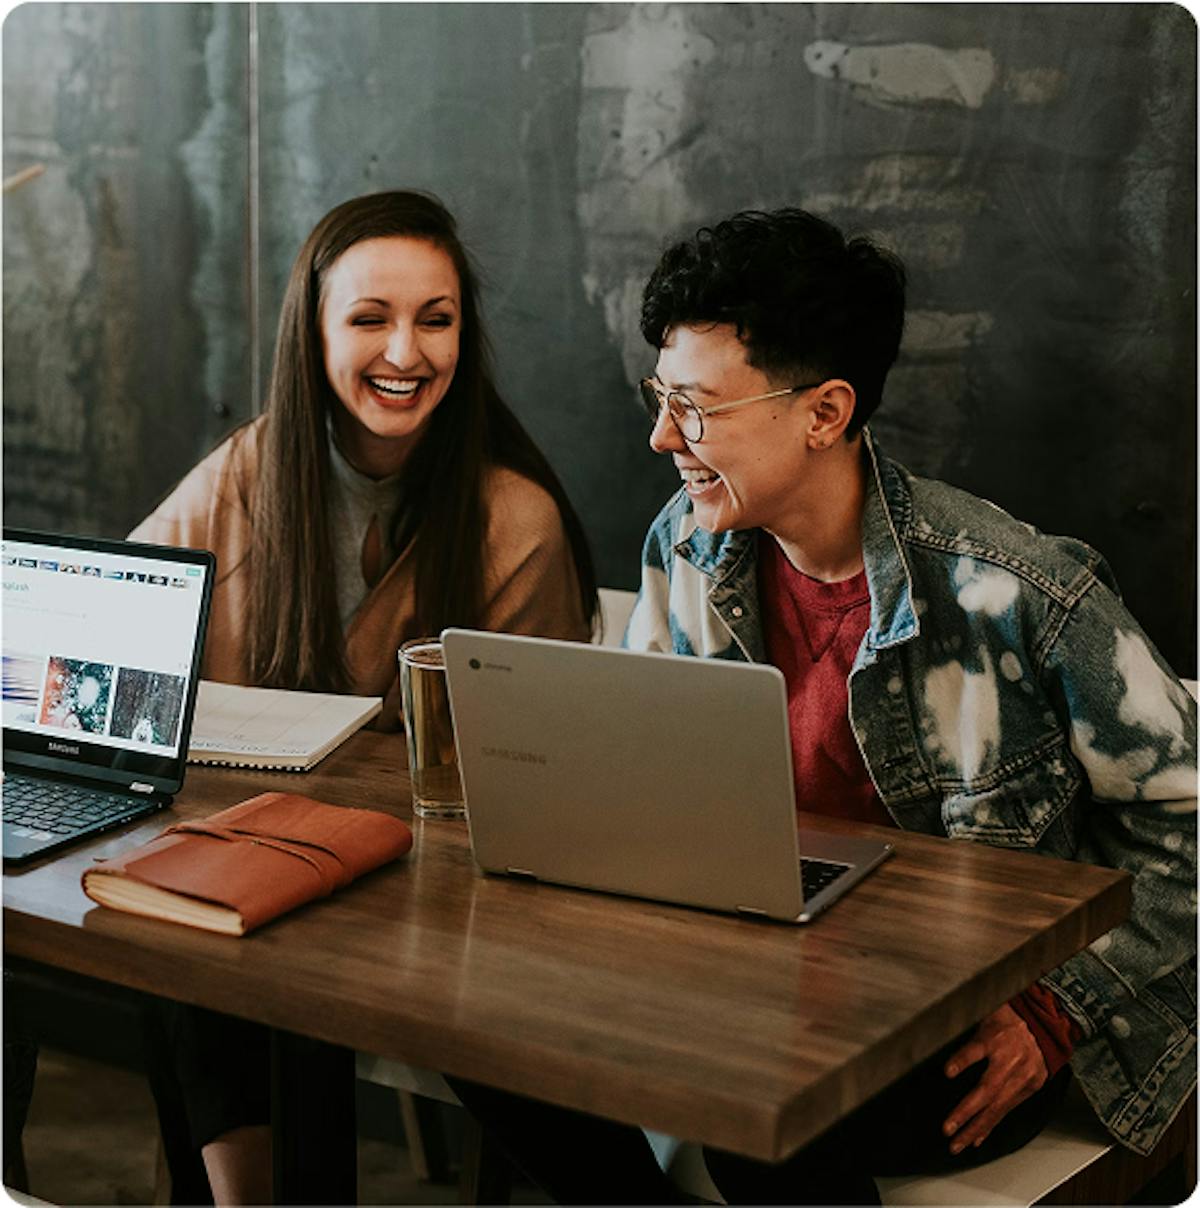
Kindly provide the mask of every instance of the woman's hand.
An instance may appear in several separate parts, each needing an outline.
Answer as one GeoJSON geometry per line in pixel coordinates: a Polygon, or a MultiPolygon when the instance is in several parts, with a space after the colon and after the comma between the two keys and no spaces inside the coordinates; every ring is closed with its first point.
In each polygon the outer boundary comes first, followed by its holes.
{"type": "Polygon", "coordinates": [[[944,1071],[951,1079],[978,1061],[987,1061],[987,1066],[979,1083],[954,1109],[943,1125],[943,1132],[950,1140],[950,1152],[957,1154],[970,1145],[979,1146],[1007,1113],[1043,1086],[1047,1079],[1047,1068],[1038,1044],[1023,1021],[1007,1003],[982,1020],[971,1039],[948,1060],[944,1071]]]}

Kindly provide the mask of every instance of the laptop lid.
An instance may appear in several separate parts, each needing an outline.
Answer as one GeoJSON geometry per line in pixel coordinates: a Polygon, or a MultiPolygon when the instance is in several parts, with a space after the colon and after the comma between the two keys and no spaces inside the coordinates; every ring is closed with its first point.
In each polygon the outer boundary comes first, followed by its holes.
{"type": "Polygon", "coordinates": [[[484,869],[691,905],[798,920],[803,910],[784,677],[772,666],[633,652],[577,643],[450,629],[443,634],[446,666],[474,855],[484,869]]]}
{"type": "Polygon", "coordinates": [[[5,769],[71,776],[114,787],[170,796],[182,786],[215,565],[211,552],[27,531],[3,529],[3,728],[5,769]]]}

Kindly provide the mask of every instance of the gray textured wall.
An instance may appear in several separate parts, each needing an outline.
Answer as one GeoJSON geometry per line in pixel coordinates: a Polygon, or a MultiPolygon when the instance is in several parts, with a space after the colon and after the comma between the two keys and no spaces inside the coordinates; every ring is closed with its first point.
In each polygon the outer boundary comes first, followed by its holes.
{"type": "Polygon", "coordinates": [[[1135,612],[1176,667],[1195,672],[1195,26],[1184,9],[1163,5],[418,4],[245,6],[38,4],[15,9],[4,22],[4,175],[43,161],[47,173],[7,197],[4,209],[4,497],[6,522],[116,533],[128,529],[230,424],[252,413],[290,260],[313,222],[336,201],[378,187],[432,188],[456,211],[489,283],[485,302],[505,392],[557,467],[585,518],[604,582],[632,587],[642,531],[674,484],[671,468],[648,452],[630,385],[654,363],[635,330],[640,287],[665,240],[738,208],[798,203],[885,238],[908,261],[912,306],[904,350],[874,428],[893,456],[986,496],[1041,527],[1086,538],[1109,556],[1135,612]]]}

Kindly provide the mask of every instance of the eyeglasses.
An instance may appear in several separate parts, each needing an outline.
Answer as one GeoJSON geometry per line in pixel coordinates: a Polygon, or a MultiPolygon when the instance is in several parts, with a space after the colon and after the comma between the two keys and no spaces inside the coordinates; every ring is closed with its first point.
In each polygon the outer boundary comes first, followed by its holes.
{"type": "Polygon", "coordinates": [[[728,411],[747,404],[801,392],[819,386],[821,382],[801,384],[755,396],[702,408],[679,391],[663,392],[654,379],[646,378],[640,382],[640,399],[652,422],[656,422],[664,404],[672,420],[683,439],[695,443],[703,440],[705,418],[728,411]]]}

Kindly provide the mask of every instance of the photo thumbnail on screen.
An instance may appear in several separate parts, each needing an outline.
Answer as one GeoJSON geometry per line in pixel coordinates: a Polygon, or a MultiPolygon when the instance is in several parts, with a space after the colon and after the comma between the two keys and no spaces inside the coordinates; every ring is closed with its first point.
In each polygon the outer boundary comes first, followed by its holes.
{"type": "Polygon", "coordinates": [[[105,732],[114,671],[113,665],[52,656],[49,660],[40,720],[41,724],[67,729],[101,734],[105,732]]]}
{"type": "Polygon", "coordinates": [[[170,747],[175,745],[177,731],[182,710],[185,687],[185,677],[158,672],[121,668],[118,673],[117,685],[110,728],[111,736],[130,739],[136,742],[170,747]]]}
{"type": "Polygon", "coordinates": [[[6,724],[33,724],[36,720],[37,707],[46,659],[24,654],[4,654],[2,660],[2,681],[6,724]]]}

